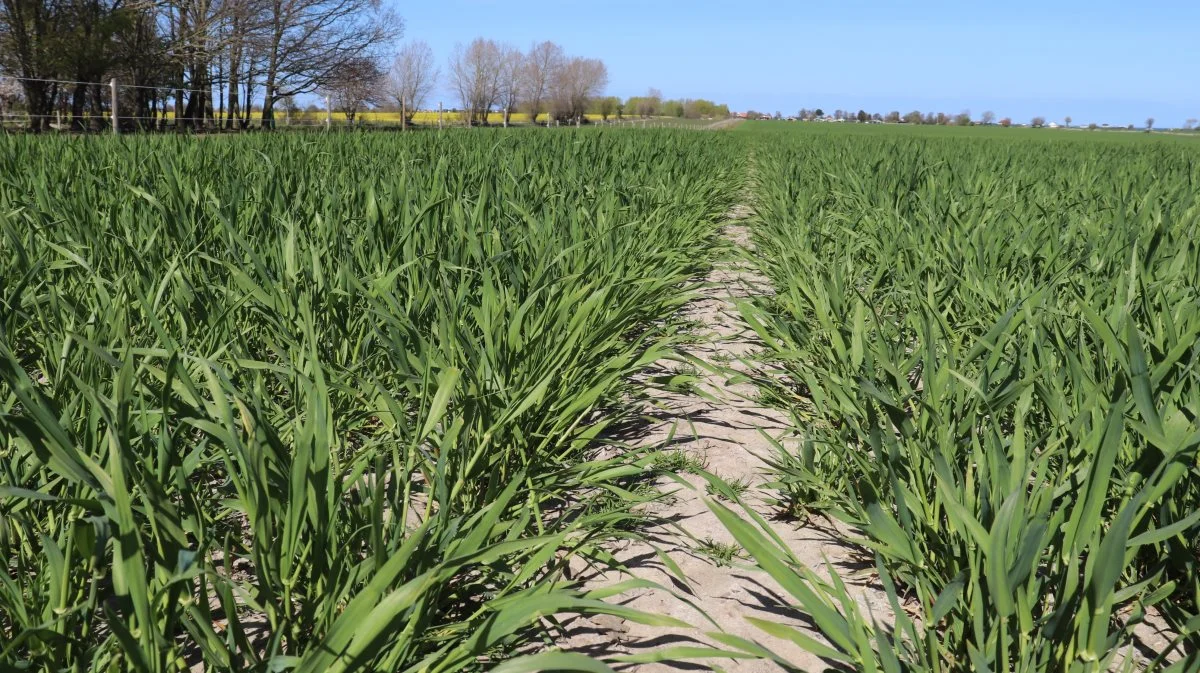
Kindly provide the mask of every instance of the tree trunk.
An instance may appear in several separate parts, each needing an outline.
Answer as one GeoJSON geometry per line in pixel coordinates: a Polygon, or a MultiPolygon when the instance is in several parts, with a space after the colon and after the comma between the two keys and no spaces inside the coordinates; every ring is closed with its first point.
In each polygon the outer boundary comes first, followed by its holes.
{"type": "Polygon", "coordinates": [[[261,118],[261,125],[263,129],[274,129],[273,105],[275,101],[277,76],[278,76],[278,55],[283,33],[277,28],[267,61],[267,68],[261,118]]]}
{"type": "Polygon", "coordinates": [[[71,124],[72,130],[80,132],[86,130],[84,115],[84,111],[87,95],[87,84],[75,84],[71,96],[71,124]]]}
{"type": "Polygon", "coordinates": [[[228,106],[225,116],[225,126],[228,130],[234,127],[234,120],[239,118],[239,79],[242,55],[242,38],[240,34],[240,23],[236,15],[232,22],[231,35],[232,41],[229,57],[229,79],[227,84],[228,94],[228,106]]]}
{"type": "Polygon", "coordinates": [[[243,130],[249,128],[252,114],[252,103],[255,86],[254,81],[255,74],[253,59],[247,61],[247,68],[244,79],[244,89],[241,98],[242,117],[240,121],[240,126],[243,130]]]}
{"type": "Polygon", "coordinates": [[[36,133],[43,131],[49,128],[50,115],[52,111],[52,97],[49,92],[50,87],[47,83],[22,80],[22,84],[29,111],[29,130],[36,133]]]}
{"type": "Polygon", "coordinates": [[[238,90],[239,85],[236,70],[231,69],[228,87],[228,104],[225,115],[225,129],[232,129],[234,126],[234,119],[240,120],[238,90]]]}
{"type": "Polygon", "coordinates": [[[224,69],[226,64],[225,60],[218,57],[218,66],[217,77],[213,84],[217,90],[218,94],[218,99],[217,106],[215,110],[215,116],[210,113],[210,116],[215,120],[214,127],[215,130],[221,130],[226,108],[226,103],[225,74],[224,69]]]}
{"type": "MultiPolygon", "coordinates": [[[[99,131],[104,129],[106,121],[102,118],[105,113],[104,98],[105,100],[104,91],[105,87],[99,83],[92,86],[92,97],[93,101],[92,108],[94,113],[91,125],[92,130],[99,131]]],[[[108,123],[111,124],[111,118],[108,123]]]]}
{"type": "Polygon", "coordinates": [[[263,105],[261,115],[261,127],[264,129],[274,129],[274,120],[273,111],[275,84],[274,74],[269,71],[265,85],[263,100],[263,105]]]}

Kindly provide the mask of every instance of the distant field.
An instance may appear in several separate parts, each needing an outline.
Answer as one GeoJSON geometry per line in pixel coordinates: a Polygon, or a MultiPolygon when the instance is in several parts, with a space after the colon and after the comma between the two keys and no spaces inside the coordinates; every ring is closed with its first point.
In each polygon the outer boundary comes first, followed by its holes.
{"type": "Polygon", "coordinates": [[[1114,129],[1093,131],[1083,128],[1059,129],[1021,127],[1005,128],[998,126],[976,126],[968,127],[900,124],[864,124],[764,121],[750,121],[738,126],[739,132],[756,134],[767,133],[783,133],[801,135],[818,135],[890,137],[907,136],[915,138],[973,138],[1038,139],[1060,141],[1096,140],[1121,142],[1154,140],[1183,141],[1200,140],[1200,133],[1176,132],[1152,132],[1120,130],[1114,129]]]}

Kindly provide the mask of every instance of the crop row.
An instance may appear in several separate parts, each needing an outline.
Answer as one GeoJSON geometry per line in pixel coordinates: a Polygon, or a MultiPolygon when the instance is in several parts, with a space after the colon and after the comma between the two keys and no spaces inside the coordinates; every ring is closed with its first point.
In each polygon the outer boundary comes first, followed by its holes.
{"type": "Polygon", "coordinates": [[[1180,144],[1117,145],[836,135],[805,143],[780,136],[756,146],[757,212],[754,260],[776,292],[756,299],[743,311],[767,347],[760,378],[764,399],[791,413],[798,441],[779,446],[772,464],[777,489],[794,514],[838,519],[876,570],[895,616],[865,615],[851,597],[856,589],[798,566],[794,556],[756,529],[726,515],[741,541],[791,593],[825,638],[809,647],[859,670],[1103,671],[1122,666],[1196,668],[1200,584],[1196,540],[1200,522],[1200,247],[1199,163],[1194,148],[1180,144]]]}
{"type": "Polygon", "coordinates": [[[715,226],[739,187],[728,160],[732,139],[677,134],[490,132],[472,133],[219,138],[0,139],[0,669],[180,671],[201,663],[209,670],[456,670],[480,666],[517,649],[564,609],[650,620],[571,589],[561,575],[572,558],[604,563],[600,542],[630,533],[635,498],[625,487],[649,469],[638,451],[601,461],[590,451],[613,424],[630,419],[647,388],[631,375],[672,352],[682,338],[674,316],[708,262],[715,226]]]}

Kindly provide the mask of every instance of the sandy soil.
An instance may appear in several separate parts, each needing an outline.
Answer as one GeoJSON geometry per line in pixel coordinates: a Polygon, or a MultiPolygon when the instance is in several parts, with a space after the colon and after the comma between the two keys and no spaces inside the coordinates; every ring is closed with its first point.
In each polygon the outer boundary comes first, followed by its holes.
{"type": "MultiPolygon", "coordinates": [[[[654,419],[632,443],[643,446],[665,445],[703,461],[708,471],[728,481],[743,480],[751,485],[744,498],[771,523],[775,531],[810,568],[820,569],[828,558],[848,579],[857,559],[834,531],[779,518],[777,508],[768,503],[771,493],[758,487],[767,479],[761,457],[772,453],[772,444],[764,434],[786,443],[791,435],[784,414],[757,405],[752,383],[728,384],[728,377],[698,368],[701,394],[668,394],[660,400],[662,406],[649,413],[654,419]]],[[[782,608],[792,601],[767,575],[749,566],[745,558],[719,565],[702,543],[733,543],[733,538],[705,505],[706,483],[700,476],[680,474],[687,487],[668,479],[659,485],[674,496],[653,511],[673,522],[648,532],[654,544],[674,561],[688,579],[686,586],[673,577],[648,543],[631,544],[613,552],[636,576],[670,586],[696,604],[725,632],[762,642],[802,670],[824,670],[829,664],[791,644],[770,638],[745,619],[756,617],[805,628],[799,615],[782,608]]],[[[574,619],[562,647],[596,656],[643,653],[656,648],[713,643],[702,632],[718,630],[686,601],[667,591],[638,589],[611,600],[644,611],[673,616],[700,628],[689,630],[649,627],[610,617],[574,619]]],[[[717,369],[745,370],[743,360],[758,350],[753,333],[736,312],[736,299],[769,290],[764,279],[742,263],[718,263],[708,277],[705,292],[686,309],[686,318],[695,322],[702,338],[689,354],[717,369]]],[[[733,211],[722,233],[730,242],[746,248],[751,244],[743,220],[751,213],[741,206],[733,211]]],[[[707,662],[727,670],[749,672],[781,670],[771,661],[721,659],[707,662]]],[[[890,614],[884,595],[858,584],[859,601],[877,615],[890,614]]],[[[641,664],[630,669],[640,671],[690,670],[696,667],[694,662],[641,664]]],[[[612,572],[586,578],[589,586],[606,586],[627,578],[612,572]]],[[[679,367],[679,363],[661,363],[664,368],[679,367]]]]}

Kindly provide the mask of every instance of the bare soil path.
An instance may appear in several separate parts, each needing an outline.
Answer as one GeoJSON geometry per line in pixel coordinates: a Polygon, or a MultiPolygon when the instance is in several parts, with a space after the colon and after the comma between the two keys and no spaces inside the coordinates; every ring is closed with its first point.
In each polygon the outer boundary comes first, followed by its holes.
{"type": "Polygon", "coordinates": [[[734,127],[744,122],[744,119],[734,118],[717,121],[705,127],[706,130],[726,130],[734,127]]]}
{"type": "MultiPolygon", "coordinates": [[[[668,446],[689,459],[730,483],[741,482],[749,487],[742,497],[756,509],[809,567],[819,569],[827,559],[850,574],[852,555],[835,531],[776,517],[780,510],[769,502],[771,494],[760,486],[767,480],[762,459],[774,451],[769,437],[787,443],[793,434],[783,413],[756,404],[755,386],[749,383],[730,384],[727,373],[747,370],[746,360],[759,349],[754,334],[738,314],[736,303],[740,298],[771,291],[766,281],[744,262],[722,261],[713,267],[701,296],[686,309],[685,317],[694,324],[698,343],[688,353],[708,366],[693,368],[700,381],[692,391],[667,394],[659,400],[661,406],[647,413],[654,420],[634,443],[643,446],[668,446]]],[[[654,544],[676,564],[689,581],[680,584],[648,543],[633,543],[613,551],[634,576],[668,586],[688,598],[685,602],[668,591],[639,589],[609,600],[638,609],[681,619],[698,628],[690,630],[650,627],[610,617],[579,618],[569,625],[563,648],[603,657],[615,654],[638,654],[671,646],[713,644],[701,632],[718,630],[767,644],[801,670],[824,670],[829,664],[793,645],[769,638],[745,619],[749,616],[804,627],[798,616],[783,608],[790,601],[769,577],[753,568],[705,502],[707,481],[693,474],[678,472],[682,484],[665,478],[659,485],[674,494],[652,511],[672,522],[648,532],[654,544]],[[696,603],[718,627],[687,603],[696,603]]],[[[638,671],[694,670],[704,663],[735,672],[780,671],[780,667],[769,661],[720,659],[705,662],[642,664],[631,668],[638,671]]],[[[721,234],[732,244],[749,250],[751,243],[745,220],[752,214],[747,206],[732,210],[721,234]]],[[[863,587],[863,599],[877,615],[888,612],[885,599],[863,587]]],[[[608,585],[627,578],[612,572],[586,578],[590,587],[608,585]]],[[[679,363],[662,363],[662,367],[680,369],[679,363]]]]}

